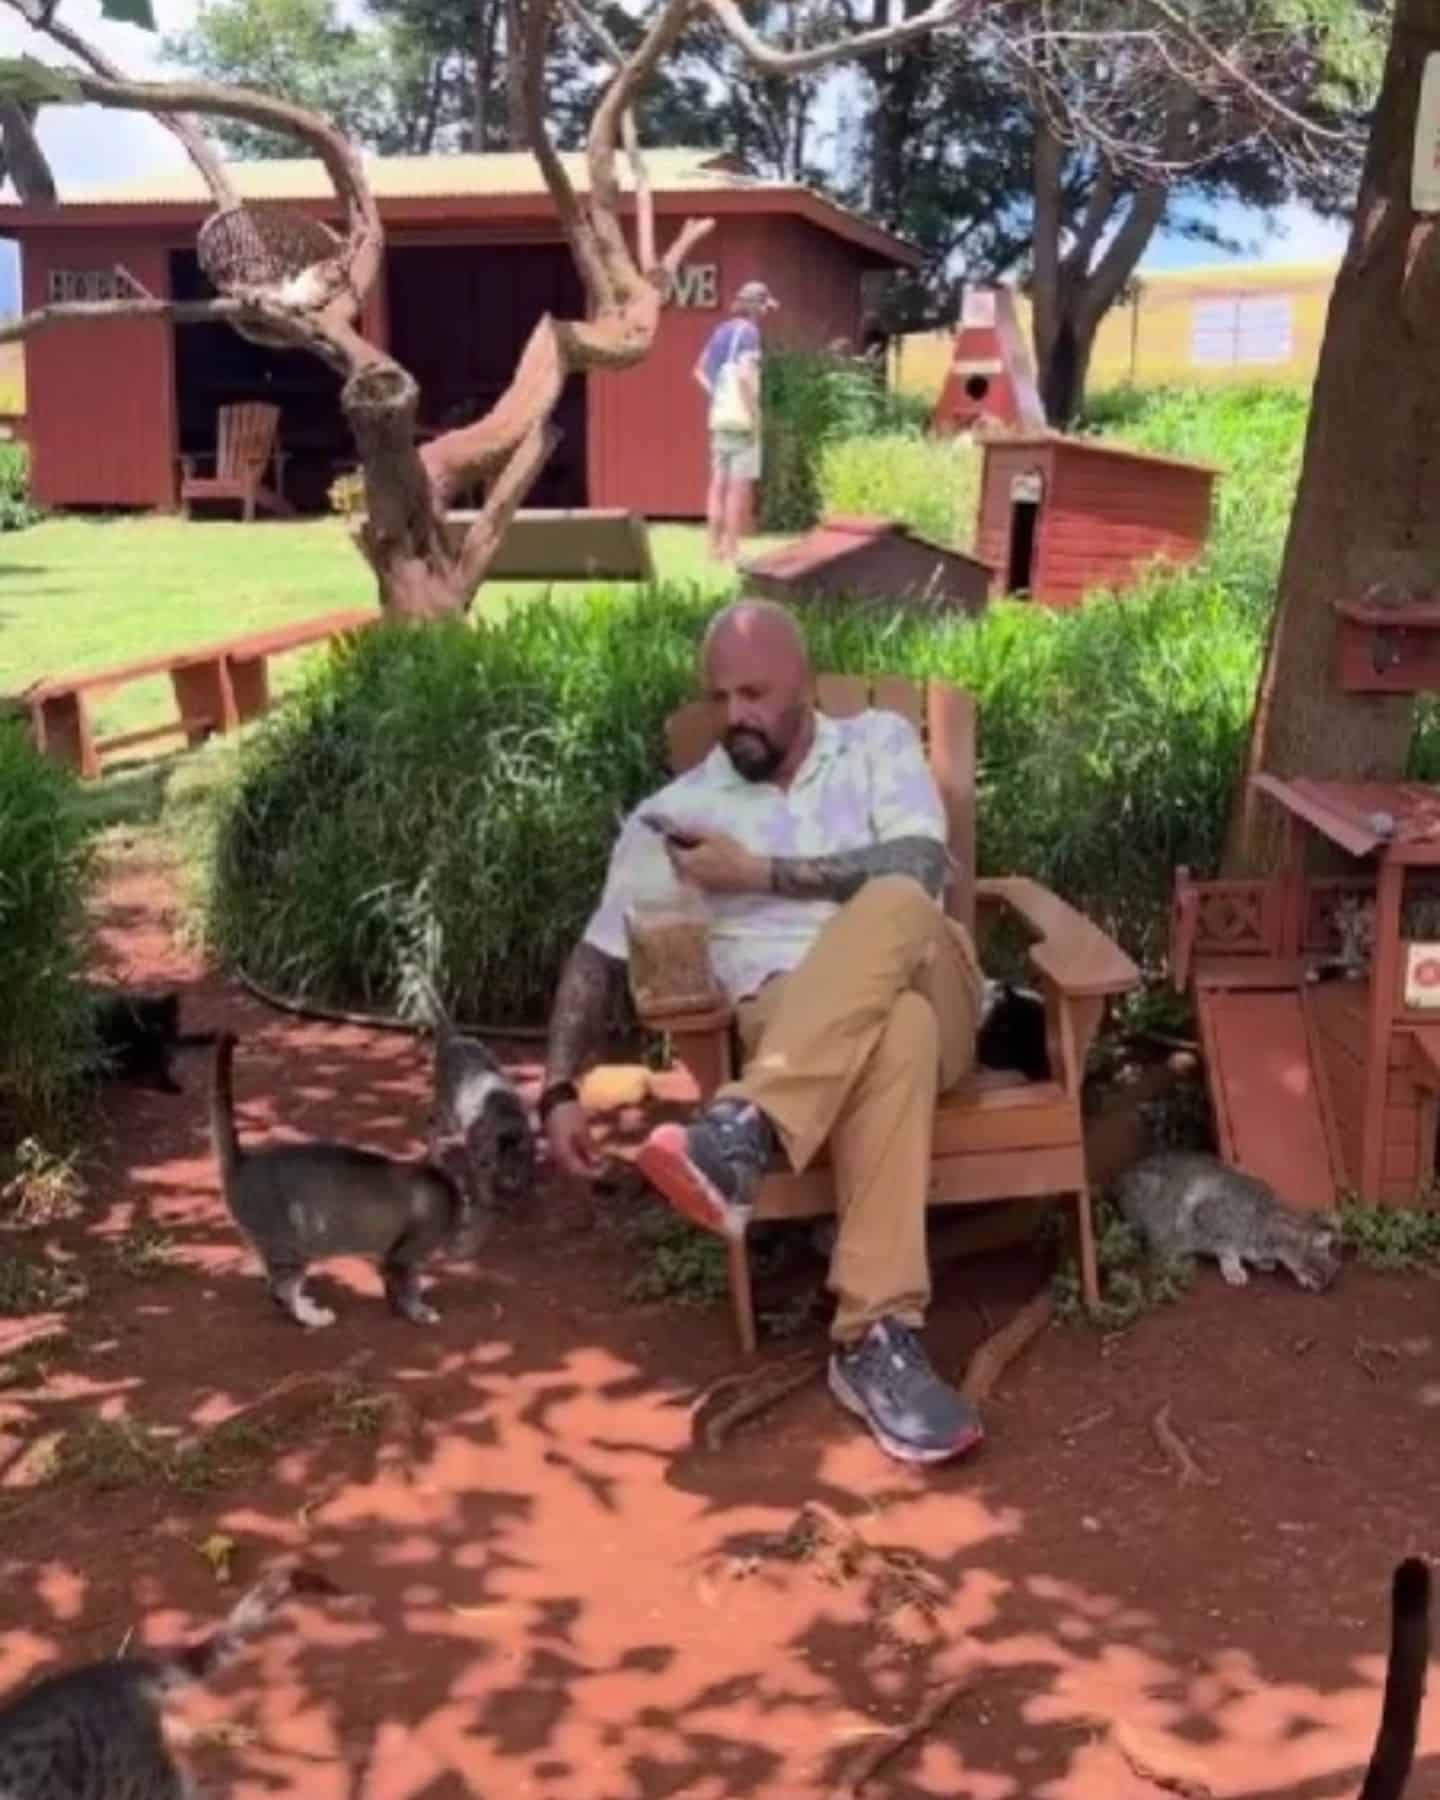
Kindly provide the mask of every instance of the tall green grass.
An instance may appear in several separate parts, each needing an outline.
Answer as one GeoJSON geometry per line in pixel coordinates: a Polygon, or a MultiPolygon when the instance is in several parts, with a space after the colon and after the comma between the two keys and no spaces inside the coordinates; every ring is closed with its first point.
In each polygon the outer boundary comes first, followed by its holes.
{"type": "Polygon", "coordinates": [[[820,462],[826,446],[843,439],[899,431],[917,434],[925,415],[912,396],[890,393],[852,359],[821,352],[783,349],[767,352],[763,366],[764,465],[759,495],[759,526],[766,532],[801,531],[812,527],[821,512],[820,462]]]}
{"type": "Polygon", "coordinates": [[[85,901],[93,869],[90,834],[76,807],[72,778],[33,749],[21,724],[0,718],[0,1146],[53,1125],[93,1054],[93,1013],[76,981],[82,969],[85,901]]]}
{"type": "Polygon", "coordinates": [[[885,434],[839,438],[822,446],[818,478],[822,512],[828,515],[866,514],[894,518],[940,544],[967,550],[974,547],[982,461],[980,450],[965,437],[935,438],[916,432],[891,432],[885,434]]]}

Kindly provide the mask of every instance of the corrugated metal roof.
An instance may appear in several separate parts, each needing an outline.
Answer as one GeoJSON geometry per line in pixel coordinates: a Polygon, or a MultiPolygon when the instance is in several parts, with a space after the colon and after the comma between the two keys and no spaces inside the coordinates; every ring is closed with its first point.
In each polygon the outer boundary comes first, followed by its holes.
{"type": "MultiPolygon", "coordinates": [[[[481,154],[363,157],[367,174],[376,200],[432,199],[546,194],[547,190],[537,162],[530,152],[494,152],[481,154]]],[[[136,180],[62,184],[59,198],[66,205],[205,205],[210,193],[198,172],[189,164],[136,180]]],[[[726,159],[714,150],[671,148],[646,151],[645,161],[652,191],[752,190],[793,185],[756,179],[724,166],[726,159]]],[[[321,163],[313,158],[229,162],[227,166],[242,199],[256,203],[331,199],[334,190],[321,163]]],[[[589,187],[584,155],[570,154],[561,158],[578,191],[589,187]]],[[[632,185],[626,159],[616,161],[623,189],[632,185]]],[[[18,201],[7,195],[3,204],[14,206],[18,201]]]]}
{"type": "Polygon", "coordinates": [[[1221,476],[1227,471],[1219,465],[1145,449],[1114,439],[1104,439],[1086,434],[1071,434],[1052,429],[1015,432],[1002,429],[979,430],[975,435],[983,449],[1056,449],[1062,452],[1092,453],[1108,457],[1221,476]]]}
{"type": "Polygon", "coordinates": [[[878,516],[846,515],[825,518],[807,534],[745,562],[740,573],[786,580],[796,580],[864,550],[887,537],[911,542],[923,553],[988,570],[990,566],[960,550],[941,545],[918,534],[903,522],[878,516]]]}

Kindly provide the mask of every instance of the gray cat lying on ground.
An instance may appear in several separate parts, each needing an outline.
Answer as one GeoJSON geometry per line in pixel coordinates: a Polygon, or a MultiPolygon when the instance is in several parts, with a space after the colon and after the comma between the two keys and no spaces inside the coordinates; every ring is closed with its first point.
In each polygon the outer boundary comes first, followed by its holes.
{"type": "Polygon", "coordinates": [[[132,1656],[92,1663],[42,1679],[0,1708],[0,1800],[197,1800],[199,1790],[176,1763],[166,1743],[161,1718],[162,1702],[171,1691],[205,1678],[230,1659],[292,1594],[337,1594],[339,1590],[323,1574],[284,1565],[273,1570],[243,1595],[224,1622],[206,1639],[170,1657],[132,1656]]]}
{"type": "Polygon", "coordinates": [[[1268,1185],[1203,1154],[1168,1152],[1147,1159],[1130,1170],[1117,1185],[1117,1197],[1123,1216],[1143,1233],[1152,1256],[1167,1261],[1202,1255],[1217,1258],[1223,1278],[1233,1286],[1247,1283],[1246,1262],[1267,1271],[1282,1263],[1302,1287],[1318,1291],[1328,1286],[1340,1268],[1340,1229],[1332,1216],[1298,1212],[1286,1207],[1268,1185]]]}
{"type": "Polygon", "coordinates": [[[224,1032],[217,1043],[211,1106],[212,1136],[226,1207],[262,1262],[272,1297],[295,1321],[310,1328],[333,1324],[334,1314],[305,1295],[303,1281],[308,1263],[345,1254],[377,1258],[391,1307],[414,1324],[434,1324],[440,1315],[419,1296],[419,1272],[424,1261],[446,1244],[465,1255],[475,1250],[474,1210],[450,1176],[433,1164],[396,1160],[372,1151],[332,1142],[269,1145],[256,1150],[242,1150],[234,1125],[232,1074],[234,1035],[224,1032]]]}

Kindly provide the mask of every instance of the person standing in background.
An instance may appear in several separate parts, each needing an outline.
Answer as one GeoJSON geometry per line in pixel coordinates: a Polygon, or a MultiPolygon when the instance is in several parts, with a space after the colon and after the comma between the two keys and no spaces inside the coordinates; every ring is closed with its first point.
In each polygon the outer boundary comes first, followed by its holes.
{"type": "Polygon", "coordinates": [[[707,501],[708,544],[712,559],[727,563],[736,561],[740,539],[746,530],[755,486],[761,475],[761,318],[779,305],[763,281],[744,282],[733,299],[730,318],[712,332],[694,372],[709,399],[710,478],[707,501]]]}

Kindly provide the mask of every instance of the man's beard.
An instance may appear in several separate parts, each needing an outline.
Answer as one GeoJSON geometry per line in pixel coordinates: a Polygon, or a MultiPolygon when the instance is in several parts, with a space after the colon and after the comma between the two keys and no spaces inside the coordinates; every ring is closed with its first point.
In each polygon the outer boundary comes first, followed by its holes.
{"type": "Polygon", "coordinates": [[[754,728],[735,727],[727,731],[722,740],[723,746],[737,773],[748,782],[758,783],[770,780],[783,764],[785,752],[761,731],[754,728]]]}

